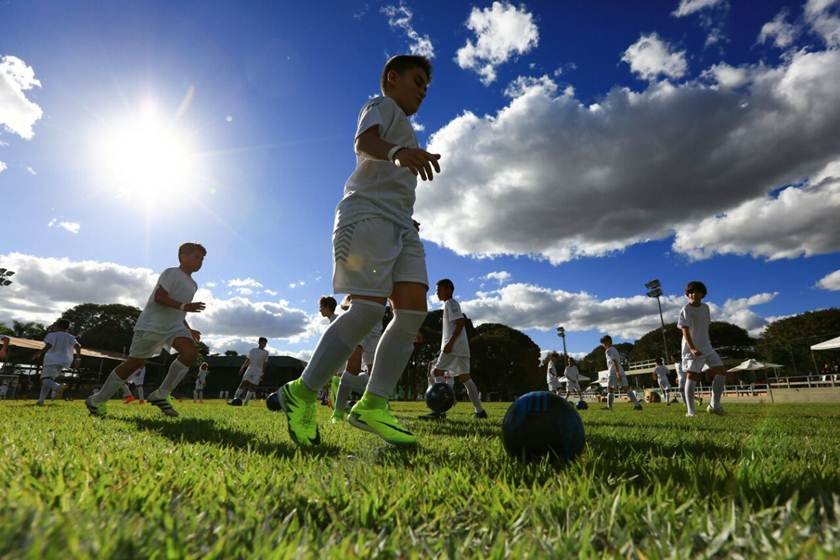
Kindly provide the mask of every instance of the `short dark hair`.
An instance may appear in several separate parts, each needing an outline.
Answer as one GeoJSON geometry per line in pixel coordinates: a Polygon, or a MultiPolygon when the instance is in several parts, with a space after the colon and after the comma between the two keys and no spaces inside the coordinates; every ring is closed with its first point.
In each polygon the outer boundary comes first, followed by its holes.
{"type": "Polygon", "coordinates": [[[329,307],[333,312],[337,308],[337,301],[331,296],[322,296],[319,301],[319,305],[323,305],[329,307]]]}
{"type": "Polygon", "coordinates": [[[259,343],[265,342],[267,345],[268,339],[265,337],[260,337],[258,340],[259,343]]]}
{"type": "Polygon", "coordinates": [[[708,293],[705,284],[699,281],[690,281],[687,285],[685,289],[686,296],[691,292],[701,292],[705,297],[708,293]]]}
{"type": "Polygon", "coordinates": [[[453,292],[454,292],[454,284],[451,279],[445,278],[438,281],[437,281],[436,285],[441,286],[447,288],[453,292]]]}
{"type": "Polygon", "coordinates": [[[656,360],[655,360],[658,365],[662,365],[664,361],[663,358],[659,357],[661,358],[656,358],[656,360]]]}
{"type": "Polygon", "coordinates": [[[611,344],[612,344],[612,339],[610,335],[605,335],[600,339],[600,343],[604,343],[607,342],[611,344]]]}
{"type": "Polygon", "coordinates": [[[386,63],[382,71],[380,87],[384,94],[387,84],[387,76],[389,72],[393,70],[400,74],[407,70],[416,67],[421,68],[426,74],[429,81],[431,81],[432,73],[432,65],[428,58],[418,55],[397,55],[390,58],[386,63]]]}
{"type": "Polygon", "coordinates": [[[55,326],[59,329],[63,329],[61,330],[68,329],[70,326],[70,322],[66,319],[59,319],[55,322],[55,326]]]}
{"type": "Polygon", "coordinates": [[[180,245],[178,253],[179,256],[186,253],[191,253],[196,251],[200,251],[206,256],[207,252],[204,246],[199,243],[193,242],[186,242],[180,245]]]}

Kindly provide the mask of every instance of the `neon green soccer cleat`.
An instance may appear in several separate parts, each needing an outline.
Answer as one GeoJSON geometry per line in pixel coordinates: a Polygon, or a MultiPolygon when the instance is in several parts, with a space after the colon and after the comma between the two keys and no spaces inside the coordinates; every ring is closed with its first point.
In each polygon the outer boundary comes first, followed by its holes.
{"type": "Polygon", "coordinates": [[[316,446],[320,444],[320,435],[316,419],[317,407],[314,393],[303,385],[300,378],[283,385],[278,392],[279,400],[288,422],[288,429],[291,439],[298,445],[302,447],[316,446]]]}
{"type": "Polygon", "coordinates": [[[416,444],[416,437],[393,416],[387,406],[387,402],[380,397],[371,398],[371,394],[367,394],[351,409],[348,419],[349,423],[358,428],[376,434],[390,444],[398,446],[410,446],[416,444]],[[383,402],[375,402],[379,399],[383,402]]]}
{"type": "Polygon", "coordinates": [[[106,404],[94,404],[89,397],[85,400],[85,404],[91,416],[97,417],[101,418],[106,416],[106,404]]]}

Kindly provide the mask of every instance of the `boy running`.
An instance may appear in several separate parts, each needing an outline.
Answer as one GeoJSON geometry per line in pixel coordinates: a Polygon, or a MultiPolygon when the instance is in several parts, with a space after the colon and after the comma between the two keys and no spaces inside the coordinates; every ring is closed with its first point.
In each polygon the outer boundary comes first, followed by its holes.
{"type": "Polygon", "coordinates": [[[608,409],[612,411],[615,390],[621,388],[627,388],[627,394],[629,398],[634,405],[634,410],[642,411],[642,405],[638,400],[633,390],[629,388],[629,384],[625,373],[621,364],[621,358],[617,349],[613,346],[611,336],[605,335],[600,340],[601,344],[605,350],[607,368],[609,372],[608,393],[608,409]]]}
{"type": "Polygon", "coordinates": [[[236,400],[241,398],[244,392],[245,396],[242,404],[246,406],[248,402],[255,397],[255,389],[260,383],[264,374],[264,369],[268,359],[269,354],[265,347],[268,341],[265,337],[258,338],[258,346],[249,351],[249,355],[243,363],[239,372],[242,376],[242,380],[234,395],[233,399],[227,403],[232,406],[236,400]]]}
{"type": "Polygon", "coordinates": [[[669,397],[669,392],[671,388],[668,376],[669,376],[669,370],[664,364],[664,360],[661,358],[657,358],[654,373],[657,379],[659,387],[662,391],[664,401],[667,405],[671,404],[669,397]]]}
{"type": "Polygon", "coordinates": [[[709,367],[706,375],[713,378],[711,402],[706,409],[710,413],[722,415],[721,399],[726,379],[726,369],[711,343],[709,333],[709,327],[711,322],[709,306],[701,301],[707,294],[707,290],[703,282],[693,281],[688,283],[685,291],[689,302],[681,311],[677,325],[682,332],[682,364],[687,376],[685,388],[685,401],[688,410],[686,416],[691,417],[695,416],[695,389],[704,365],[709,367]]]}
{"type": "Polygon", "coordinates": [[[207,363],[203,361],[198,370],[194,388],[194,402],[198,402],[203,403],[203,390],[206,384],[206,379],[209,372],[209,367],[207,363]]]}
{"type": "Polygon", "coordinates": [[[551,392],[559,396],[561,388],[561,382],[557,371],[556,364],[558,357],[556,353],[552,352],[549,357],[548,363],[547,365],[546,380],[549,392],[551,392]]]}
{"type": "Polygon", "coordinates": [[[346,361],[365,336],[382,320],[386,299],[391,299],[395,317],[384,331],[376,350],[372,373],[364,394],[351,410],[348,420],[354,426],[378,435],[393,445],[413,445],[417,438],[389,412],[387,397],[392,392],[414,349],[413,341],[427,313],[426,295],[428,287],[424,248],[412,220],[417,174],[424,180],[432,180],[434,172],[440,172],[439,156],[420,149],[409,116],[416,112],[424,99],[431,75],[431,64],[424,56],[399,55],[385,63],[380,83],[383,96],[368,100],[360,111],[355,137],[356,168],[345,184],[344,195],[336,210],[333,238],[334,257],[333,284],[335,292],[351,294],[350,309],[334,321],[322,336],[311,359],[300,378],[283,386],[279,396],[288,421],[290,436],[298,445],[307,446],[320,444],[315,401],[317,392],[346,361]]]}
{"type": "Polygon", "coordinates": [[[32,357],[34,362],[44,355],[41,377],[41,388],[37,405],[43,406],[47,397],[54,399],[62,385],[54,380],[60,376],[63,369],[71,367],[74,363],[78,364],[81,358],[81,346],[73,335],[67,332],[71,323],[65,319],[58,319],[55,324],[55,330],[47,334],[44,340],[46,346],[32,357]]]}
{"type": "Polygon", "coordinates": [[[564,371],[564,376],[566,379],[566,393],[565,397],[567,401],[572,392],[576,392],[580,401],[582,398],[582,393],[579,382],[580,378],[580,374],[575,361],[572,357],[567,358],[567,366],[564,371]]]}
{"type": "Polygon", "coordinates": [[[196,344],[201,334],[190,328],[186,320],[186,312],[201,312],[206,307],[203,302],[191,302],[198,287],[191,275],[200,269],[206,254],[206,249],[198,243],[184,243],[179,248],[178,255],[180,266],[164,270],[134,327],[134,332],[128,358],[112,371],[99,391],[86,399],[86,405],[91,415],[101,417],[106,415],[106,403],[120,388],[131,374],[145,364],[145,360],[156,357],[165,349],[174,348],[178,354],[177,359],[173,361],[160,387],[149,395],[149,402],[159,407],[166,416],[178,416],[178,412],[172,407],[170,395],[187,373],[197,354],[196,344]]]}

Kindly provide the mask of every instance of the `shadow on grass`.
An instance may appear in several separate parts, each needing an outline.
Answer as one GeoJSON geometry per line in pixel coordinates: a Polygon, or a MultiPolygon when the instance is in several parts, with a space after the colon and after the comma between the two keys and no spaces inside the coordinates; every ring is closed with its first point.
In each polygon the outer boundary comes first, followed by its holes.
{"type": "Polygon", "coordinates": [[[304,455],[316,457],[331,457],[343,453],[342,449],[322,442],[319,446],[311,448],[300,448],[286,440],[275,443],[268,443],[252,434],[222,426],[213,420],[200,418],[158,419],[139,417],[123,417],[119,421],[133,424],[138,428],[156,433],[176,443],[206,443],[243,450],[251,450],[266,456],[285,457],[292,457],[299,451],[304,455]]]}

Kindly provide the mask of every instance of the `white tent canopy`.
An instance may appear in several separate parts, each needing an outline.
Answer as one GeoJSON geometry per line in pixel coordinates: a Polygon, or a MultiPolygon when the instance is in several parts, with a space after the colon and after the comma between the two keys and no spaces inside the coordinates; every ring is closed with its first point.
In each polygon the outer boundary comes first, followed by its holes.
{"type": "Polygon", "coordinates": [[[729,372],[738,371],[753,371],[767,369],[773,369],[782,368],[782,365],[771,363],[764,363],[753,359],[749,359],[736,366],[728,370],[729,372]]]}
{"type": "Polygon", "coordinates": [[[840,337],[837,337],[832,339],[810,346],[811,350],[823,350],[840,349],[840,337]]]}

